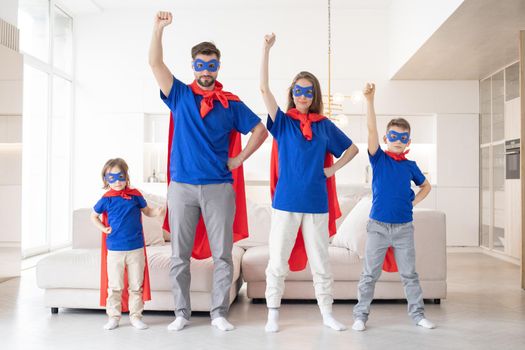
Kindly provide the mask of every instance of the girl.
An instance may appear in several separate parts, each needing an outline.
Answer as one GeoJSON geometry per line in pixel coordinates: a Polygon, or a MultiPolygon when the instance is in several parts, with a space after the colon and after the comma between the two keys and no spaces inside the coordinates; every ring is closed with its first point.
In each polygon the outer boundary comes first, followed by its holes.
{"type": "Polygon", "coordinates": [[[265,35],[261,72],[261,93],[269,114],[267,127],[274,138],[274,147],[278,151],[272,154],[273,159],[278,158],[271,166],[278,178],[272,203],[272,221],[269,239],[269,261],[266,271],[266,279],[267,285],[265,294],[268,308],[268,320],[265,328],[266,332],[275,332],[279,330],[278,320],[281,298],[284,291],[284,281],[289,270],[301,270],[305,267],[307,254],[313,278],[315,293],[322,316],[324,325],[339,331],[346,330],[345,326],[332,317],[332,288],[333,282],[328,259],[329,235],[335,233],[335,220],[340,213],[336,199],[334,173],[358,154],[358,149],[347,136],[328,119],[322,115],[323,109],[322,96],[319,82],[315,76],[308,72],[300,72],[293,80],[288,93],[288,104],[286,113],[280,110],[269,88],[268,69],[269,52],[275,41],[275,34],[265,35]],[[344,155],[333,165],[332,155],[339,157],[344,155]]]}
{"type": "Polygon", "coordinates": [[[130,321],[135,328],[142,329],[149,328],[141,319],[145,301],[151,299],[150,294],[147,261],[141,218],[141,212],[151,217],[160,215],[161,208],[150,208],[139,191],[129,187],[128,166],[124,160],[120,158],[108,160],[102,170],[102,179],[105,189],[109,189],[93,208],[91,219],[94,225],[102,231],[101,298],[101,306],[105,306],[109,319],[103,329],[111,330],[118,327],[121,316],[121,312],[129,309],[130,321]],[[98,218],[102,214],[102,221],[98,218]]]}

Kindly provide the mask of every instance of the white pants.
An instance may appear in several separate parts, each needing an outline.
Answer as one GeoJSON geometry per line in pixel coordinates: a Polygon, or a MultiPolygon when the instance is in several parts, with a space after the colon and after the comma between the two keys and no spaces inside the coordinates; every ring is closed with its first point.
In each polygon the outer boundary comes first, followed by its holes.
{"type": "Polygon", "coordinates": [[[139,249],[128,251],[114,251],[108,250],[107,255],[108,291],[108,295],[106,305],[106,311],[108,316],[120,319],[121,315],[121,297],[124,286],[124,268],[127,269],[128,284],[129,300],[128,298],[129,314],[130,318],[141,318],[144,305],[142,297],[145,262],[144,247],[139,249]]]}
{"type": "Polygon", "coordinates": [[[293,247],[295,243],[299,227],[301,227],[309,263],[313,277],[313,283],[318,304],[322,314],[331,312],[333,303],[332,290],[333,281],[329,263],[328,254],[329,235],[328,228],[328,213],[322,214],[296,213],[272,209],[271,231],[269,237],[269,261],[266,271],[266,290],[265,295],[268,308],[279,308],[284,290],[284,282],[289,270],[288,261],[293,247]]]}

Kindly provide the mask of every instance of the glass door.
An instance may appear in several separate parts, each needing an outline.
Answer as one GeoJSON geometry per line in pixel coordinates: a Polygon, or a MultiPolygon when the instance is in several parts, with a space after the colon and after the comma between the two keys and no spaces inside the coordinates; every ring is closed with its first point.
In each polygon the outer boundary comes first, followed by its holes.
{"type": "MultiPolygon", "coordinates": [[[[506,88],[506,76],[503,69],[480,82],[480,245],[487,249],[504,253],[508,251],[505,227],[506,218],[505,179],[505,110],[506,88]]],[[[513,76],[509,73],[509,77],[513,76]]]]}

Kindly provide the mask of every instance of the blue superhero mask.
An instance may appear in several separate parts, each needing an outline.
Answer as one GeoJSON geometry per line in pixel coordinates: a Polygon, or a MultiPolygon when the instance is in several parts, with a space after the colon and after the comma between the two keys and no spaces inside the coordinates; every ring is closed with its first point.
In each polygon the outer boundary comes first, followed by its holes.
{"type": "Polygon", "coordinates": [[[126,178],[124,173],[122,172],[118,172],[120,173],[107,173],[104,177],[105,180],[110,184],[112,184],[116,182],[117,181],[126,181],[126,178]]]}
{"type": "Polygon", "coordinates": [[[401,143],[406,144],[410,141],[410,136],[409,132],[402,132],[402,133],[394,131],[395,130],[389,130],[386,135],[387,139],[391,142],[401,141],[401,143]]]}
{"type": "Polygon", "coordinates": [[[206,62],[201,59],[197,59],[193,61],[193,69],[198,72],[200,72],[206,70],[210,72],[216,72],[220,66],[220,62],[216,59],[212,59],[212,60],[206,62]]]}
{"type": "Polygon", "coordinates": [[[296,97],[304,96],[307,98],[312,99],[313,97],[313,86],[303,87],[297,84],[296,83],[293,89],[293,95],[296,97]]]}

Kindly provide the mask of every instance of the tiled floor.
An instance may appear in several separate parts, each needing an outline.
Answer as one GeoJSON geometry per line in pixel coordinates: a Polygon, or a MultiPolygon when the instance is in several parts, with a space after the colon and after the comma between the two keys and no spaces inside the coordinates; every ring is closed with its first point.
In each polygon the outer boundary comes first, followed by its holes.
{"type": "MultiPolygon", "coordinates": [[[[266,312],[264,305],[251,303],[249,299],[241,295],[231,308],[230,319],[238,328],[233,332],[223,333],[211,327],[207,315],[192,316],[192,325],[180,332],[167,332],[166,325],[174,319],[171,313],[146,313],[144,319],[152,327],[147,331],[139,331],[130,327],[127,319],[122,320],[121,327],[113,331],[103,331],[102,326],[107,318],[102,311],[77,310],[60,310],[59,314],[53,315],[43,305],[43,292],[36,287],[34,269],[24,271],[21,278],[8,281],[0,284],[0,349],[7,350],[69,349],[73,350],[90,349],[214,349],[241,349],[245,350],[266,349],[328,349],[332,350],[343,349],[419,349],[525,349],[525,292],[519,288],[519,267],[480,253],[448,253],[448,279],[449,297],[439,305],[426,305],[427,317],[439,324],[436,330],[426,330],[413,325],[406,314],[406,305],[401,303],[374,303],[367,331],[359,333],[352,331],[336,332],[322,326],[319,313],[315,304],[286,304],[281,307],[281,332],[274,334],[266,334],[263,329],[266,312]]],[[[342,322],[351,325],[351,309],[354,303],[337,303],[334,307],[334,314],[342,322]]]]}

